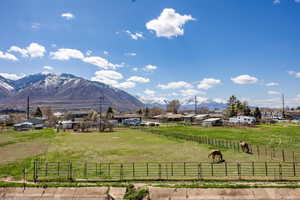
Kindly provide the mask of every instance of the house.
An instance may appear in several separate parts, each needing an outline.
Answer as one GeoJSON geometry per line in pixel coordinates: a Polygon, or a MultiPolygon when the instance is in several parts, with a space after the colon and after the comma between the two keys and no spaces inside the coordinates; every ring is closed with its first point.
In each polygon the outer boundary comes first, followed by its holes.
{"type": "Polygon", "coordinates": [[[0,115],[0,124],[2,122],[6,122],[10,120],[10,116],[8,115],[0,115]]]}
{"type": "Polygon", "coordinates": [[[280,120],[284,118],[283,117],[282,112],[264,111],[266,112],[262,112],[262,119],[276,119],[280,120]]]}
{"type": "Polygon", "coordinates": [[[183,119],[184,117],[184,122],[188,123],[192,123],[194,120],[194,116],[195,118],[196,114],[186,114],[188,115],[184,115],[183,119]]]}
{"type": "Polygon", "coordinates": [[[18,131],[24,131],[29,130],[33,128],[33,124],[29,122],[22,122],[24,123],[16,124],[14,125],[14,129],[18,131]]]}
{"type": "Polygon", "coordinates": [[[118,121],[118,123],[123,123],[123,121],[128,120],[135,120],[135,119],[140,121],[141,123],[142,119],[142,116],[137,114],[117,114],[119,115],[115,115],[114,114],[113,119],[118,121]]]}
{"type": "Polygon", "coordinates": [[[233,117],[229,118],[229,123],[238,124],[255,124],[256,122],[256,118],[251,116],[236,116],[238,117],[233,117]]]}
{"type": "Polygon", "coordinates": [[[203,126],[207,127],[214,126],[222,126],[223,124],[223,122],[221,118],[211,118],[203,120],[202,125],[203,126]]]}
{"type": "Polygon", "coordinates": [[[27,122],[32,124],[34,129],[43,129],[45,125],[46,119],[44,118],[35,117],[37,118],[32,118],[26,121],[27,122]]]}

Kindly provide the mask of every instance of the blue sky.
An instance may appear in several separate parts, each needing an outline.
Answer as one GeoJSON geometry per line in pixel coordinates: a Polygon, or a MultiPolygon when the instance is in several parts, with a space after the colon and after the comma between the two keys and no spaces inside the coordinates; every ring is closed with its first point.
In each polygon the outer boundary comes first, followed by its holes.
{"type": "Polygon", "coordinates": [[[92,80],[104,82],[125,90],[132,94],[140,96],[145,100],[186,99],[197,95],[200,101],[211,99],[223,101],[233,94],[253,105],[268,106],[280,106],[280,92],[286,93],[288,105],[293,106],[300,105],[300,92],[297,86],[300,82],[300,61],[299,57],[300,47],[300,0],[187,0],[137,0],[133,2],[129,0],[55,0],[47,1],[25,0],[7,0],[1,2],[0,15],[1,36],[0,41],[0,71],[2,75],[14,79],[20,76],[40,72],[71,73],[92,80]]]}

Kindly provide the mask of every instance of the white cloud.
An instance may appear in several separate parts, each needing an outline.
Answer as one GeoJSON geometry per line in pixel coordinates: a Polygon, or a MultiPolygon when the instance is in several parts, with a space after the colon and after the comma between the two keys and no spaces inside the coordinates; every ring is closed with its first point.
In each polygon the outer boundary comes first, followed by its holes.
{"type": "Polygon", "coordinates": [[[86,50],[86,55],[89,56],[93,53],[91,52],[93,51],[89,50],[87,52],[86,50]]]}
{"type": "Polygon", "coordinates": [[[158,67],[154,65],[146,65],[144,68],[145,71],[150,71],[148,72],[156,70],[158,67]]]}
{"type": "Polygon", "coordinates": [[[270,87],[273,86],[279,86],[279,83],[275,82],[268,82],[270,83],[266,83],[265,85],[270,87]]]}
{"type": "Polygon", "coordinates": [[[146,83],[150,82],[150,79],[138,76],[133,76],[129,78],[128,81],[136,82],[141,83],[146,83]]]}
{"type": "Polygon", "coordinates": [[[181,15],[177,13],[174,9],[170,8],[165,8],[157,19],[154,19],[146,23],[146,28],[149,30],[153,30],[156,32],[156,36],[159,37],[165,37],[170,38],[176,36],[184,35],[184,31],[183,26],[186,22],[193,20],[196,20],[190,15],[181,15]]]}
{"type": "Polygon", "coordinates": [[[300,3],[300,0],[295,0],[296,3],[300,3]]]}
{"type": "Polygon", "coordinates": [[[16,52],[21,54],[23,58],[24,57],[28,57],[29,56],[33,58],[36,57],[43,57],[46,51],[46,48],[43,46],[37,43],[34,43],[34,42],[25,48],[21,48],[17,46],[11,46],[8,51],[9,52],[16,52]]]}
{"type": "Polygon", "coordinates": [[[40,28],[41,24],[39,23],[32,23],[31,26],[31,28],[36,30],[40,28]]]}
{"type": "Polygon", "coordinates": [[[68,20],[74,19],[75,17],[75,15],[71,13],[62,13],[61,16],[62,17],[68,20]]]}
{"type": "Polygon", "coordinates": [[[108,55],[110,53],[107,51],[103,51],[104,56],[105,55],[108,55]]]}
{"type": "Polygon", "coordinates": [[[140,39],[144,37],[143,34],[144,33],[139,32],[141,33],[132,33],[132,32],[128,30],[124,31],[134,40],[136,40],[140,39]]]}
{"type": "Polygon", "coordinates": [[[139,70],[137,69],[139,68],[135,67],[131,69],[136,72],[139,70]]]}
{"type": "Polygon", "coordinates": [[[7,79],[13,80],[17,80],[22,78],[26,76],[24,74],[20,75],[7,73],[0,73],[0,77],[1,76],[7,79]]]}
{"type": "Polygon", "coordinates": [[[146,89],[144,92],[146,95],[153,96],[156,92],[153,90],[146,89]]]}
{"type": "Polygon", "coordinates": [[[182,96],[186,96],[189,97],[201,94],[205,94],[206,93],[198,90],[192,89],[185,89],[187,90],[182,90],[180,91],[182,96]]]}
{"type": "Polygon", "coordinates": [[[101,71],[96,71],[95,74],[95,76],[99,78],[100,79],[109,79],[118,80],[123,79],[123,75],[120,73],[115,71],[109,70],[99,70],[101,71]]]}
{"type": "Polygon", "coordinates": [[[111,68],[116,69],[114,68],[119,67],[122,65],[116,65],[109,62],[105,59],[101,57],[95,56],[91,56],[93,57],[86,57],[82,59],[85,62],[105,69],[111,68]]]}
{"type": "Polygon", "coordinates": [[[208,89],[214,87],[216,85],[221,84],[221,80],[216,79],[212,78],[204,78],[197,87],[200,89],[208,89]]]}
{"type": "Polygon", "coordinates": [[[129,52],[124,54],[126,56],[136,56],[137,54],[133,52],[129,52]]]}
{"type": "Polygon", "coordinates": [[[55,52],[51,52],[50,55],[51,58],[57,60],[68,60],[72,58],[77,59],[83,59],[84,57],[83,53],[80,51],[76,49],[60,48],[62,49],[57,49],[59,50],[55,52]]]}
{"type": "Polygon", "coordinates": [[[277,91],[268,91],[268,94],[271,95],[280,95],[281,93],[277,91]]]}
{"type": "Polygon", "coordinates": [[[192,88],[192,85],[191,84],[184,81],[180,81],[176,82],[171,82],[165,85],[159,84],[158,87],[162,89],[171,89],[186,88],[192,88]]]}
{"type": "Polygon", "coordinates": [[[280,0],[273,0],[273,4],[280,4],[281,3],[280,0]]]}
{"type": "Polygon", "coordinates": [[[227,104],[226,103],[228,102],[224,99],[220,98],[214,98],[213,101],[217,103],[227,104]]]}
{"type": "Polygon", "coordinates": [[[254,77],[247,75],[242,75],[232,78],[231,79],[234,83],[239,84],[253,84],[257,82],[259,80],[255,77],[254,77]]]}
{"type": "Polygon", "coordinates": [[[8,53],[7,53],[0,51],[0,59],[4,59],[8,60],[17,61],[18,60],[17,57],[12,54],[8,53]]]}
{"type": "Polygon", "coordinates": [[[54,70],[54,67],[50,66],[44,66],[43,68],[47,70],[54,70]]]}
{"type": "Polygon", "coordinates": [[[117,85],[116,86],[116,87],[124,89],[133,88],[137,85],[133,82],[129,81],[126,81],[117,85]]]}
{"type": "MultiPolygon", "coordinates": [[[[289,74],[297,78],[300,78],[300,72],[290,71],[288,71],[289,74]]],[[[299,1],[300,1],[300,0],[299,0],[299,1]]]]}

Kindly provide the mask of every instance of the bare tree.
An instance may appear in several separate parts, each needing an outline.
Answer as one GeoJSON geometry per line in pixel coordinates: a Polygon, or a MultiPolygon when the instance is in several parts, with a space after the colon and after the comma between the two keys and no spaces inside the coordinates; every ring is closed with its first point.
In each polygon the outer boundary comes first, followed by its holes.
{"type": "Polygon", "coordinates": [[[170,112],[177,114],[179,109],[181,105],[179,101],[180,100],[172,100],[172,101],[168,103],[167,107],[167,111],[170,112]]]}

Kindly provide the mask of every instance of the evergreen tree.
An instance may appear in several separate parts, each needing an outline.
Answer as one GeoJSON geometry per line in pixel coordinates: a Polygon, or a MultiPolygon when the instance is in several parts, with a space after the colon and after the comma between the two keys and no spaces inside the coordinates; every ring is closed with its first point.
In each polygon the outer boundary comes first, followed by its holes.
{"type": "Polygon", "coordinates": [[[43,117],[42,111],[41,111],[40,107],[37,107],[37,108],[33,116],[36,117],[43,117]]]}
{"type": "Polygon", "coordinates": [[[254,113],[253,114],[256,119],[259,120],[261,119],[262,115],[260,110],[259,107],[256,107],[254,113]]]}

